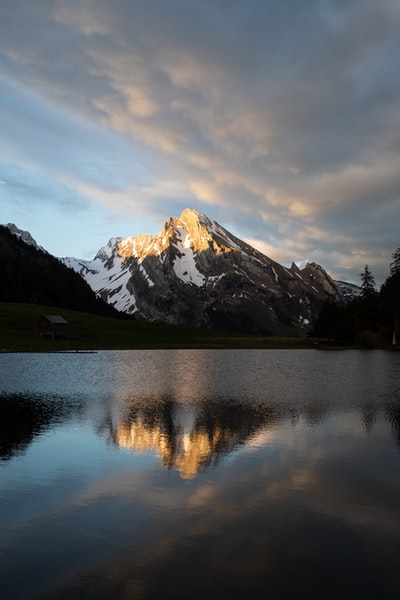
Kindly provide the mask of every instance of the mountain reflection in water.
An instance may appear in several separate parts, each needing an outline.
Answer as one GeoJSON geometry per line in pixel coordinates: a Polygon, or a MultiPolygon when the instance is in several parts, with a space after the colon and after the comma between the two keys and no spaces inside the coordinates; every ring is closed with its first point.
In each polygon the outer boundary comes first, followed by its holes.
{"type": "Polygon", "coordinates": [[[153,451],[159,455],[165,468],[178,470],[183,478],[192,478],[208,467],[216,465],[221,457],[233,451],[236,447],[246,443],[260,429],[270,427],[284,417],[278,410],[267,407],[234,404],[228,405],[210,401],[198,406],[187,407],[171,400],[140,408],[130,407],[128,414],[123,417],[115,429],[111,428],[110,437],[115,444],[122,448],[134,450],[139,453],[153,451]]]}
{"type": "MultiPolygon", "coordinates": [[[[118,423],[113,425],[111,419],[104,423],[103,431],[108,430],[109,440],[120,448],[138,453],[155,452],[160,458],[165,468],[178,470],[183,478],[192,478],[209,467],[215,466],[222,457],[230,453],[240,446],[247,444],[261,432],[265,433],[284,421],[289,421],[293,426],[301,419],[310,425],[321,423],[331,412],[326,407],[323,411],[317,404],[304,407],[302,412],[292,406],[249,404],[228,404],[209,401],[199,406],[188,407],[172,400],[157,401],[152,405],[151,400],[140,402],[141,406],[130,406],[118,423]]],[[[390,404],[383,407],[383,415],[390,423],[400,445],[400,406],[390,404]]],[[[371,432],[379,412],[378,408],[367,404],[359,408],[359,419],[367,432],[371,432]]]]}
{"type": "Polygon", "coordinates": [[[272,598],[290,599],[297,595],[334,600],[338,598],[399,598],[400,480],[400,353],[368,352],[325,353],[302,351],[211,352],[133,352],[81,356],[31,355],[0,356],[0,597],[9,600],[70,600],[78,598],[149,600],[156,598],[257,598],[269,594],[272,598]]]}
{"type": "MultiPolygon", "coordinates": [[[[101,411],[96,413],[96,431],[106,436],[109,442],[124,450],[131,450],[138,454],[156,453],[165,468],[177,470],[183,478],[191,479],[209,467],[215,467],[219,460],[239,447],[250,443],[260,432],[264,434],[286,420],[294,427],[300,420],[309,425],[321,423],[334,411],[329,405],[292,403],[277,404],[245,402],[241,404],[224,400],[205,400],[191,405],[167,398],[127,398],[120,401],[121,411],[116,413],[114,405],[103,402],[101,411]]],[[[67,398],[28,397],[23,395],[8,395],[0,398],[0,458],[7,459],[24,451],[40,432],[65,420],[84,418],[86,406],[82,400],[67,398]]],[[[369,402],[358,407],[356,413],[365,431],[371,433],[380,413],[389,424],[400,447],[400,404],[392,402],[385,404],[374,405],[369,402]]]]}

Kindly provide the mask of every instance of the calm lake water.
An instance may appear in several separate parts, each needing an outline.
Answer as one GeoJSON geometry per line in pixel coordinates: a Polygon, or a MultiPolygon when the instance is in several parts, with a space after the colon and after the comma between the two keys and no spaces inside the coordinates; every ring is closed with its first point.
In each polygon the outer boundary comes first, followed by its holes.
{"type": "Polygon", "coordinates": [[[259,598],[380,599],[400,598],[400,353],[377,351],[322,352],[317,350],[189,350],[43,354],[0,354],[0,596],[2,600],[204,598],[254,599],[259,598]]]}

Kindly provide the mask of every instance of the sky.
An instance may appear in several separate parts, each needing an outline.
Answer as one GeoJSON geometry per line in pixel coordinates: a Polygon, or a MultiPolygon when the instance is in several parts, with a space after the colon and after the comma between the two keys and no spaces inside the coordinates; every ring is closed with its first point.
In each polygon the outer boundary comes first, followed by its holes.
{"type": "Polygon", "coordinates": [[[158,233],[167,217],[180,215],[184,208],[195,208],[283,265],[316,261],[335,278],[360,284],[360,273],[368,263],[378,286],[387,278],[392,255],[400,241],[400,2],[396,0],[137,0],[18,0],[0,3],[0,224],[12,223],[30,232],[37,242],[54,255],[90,259],[111,237],[158,233]]]}

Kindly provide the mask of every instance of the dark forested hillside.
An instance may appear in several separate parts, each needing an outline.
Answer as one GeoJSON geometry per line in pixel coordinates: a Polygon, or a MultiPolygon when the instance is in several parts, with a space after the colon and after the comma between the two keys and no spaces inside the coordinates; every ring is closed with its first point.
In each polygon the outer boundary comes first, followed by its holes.
{"type": "Polygon", "coordinates": [[[317,322],[312,333],[317,337],[331,338],[339,342],[357,343],[372,347],[392,345],[398,347],[400,343],[400,271],[393,271],[382,286],[379,292],[371,288],[369,293],[363,294],[358,298],[342,306],[328,302],[321,311],[317,322]]]}
{"type": "Polygon", "coordinates": [[[108,316],[120,316],[118,312],[103,301],[97,298],[87,283],[75,272],[61,263],[57,258],[32,246],[27,244],[11,233],[7,227],[0,225],[0,302],[21,302],[53,306],[108,316]]]}

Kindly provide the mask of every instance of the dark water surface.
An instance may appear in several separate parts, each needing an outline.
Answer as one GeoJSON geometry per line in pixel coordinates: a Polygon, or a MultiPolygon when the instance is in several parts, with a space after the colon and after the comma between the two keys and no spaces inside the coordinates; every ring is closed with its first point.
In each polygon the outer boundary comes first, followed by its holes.
{"type": "Polygon", "coordinates": [[[182,351],[136,351],[65,354],[0,354],[0,596],[1,600],[65,599],[240,598],[400,598],[400,354],[380,351],[321,352],[316,350],[186,350],[182,351]]]}

